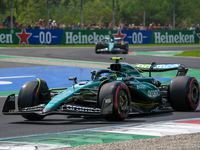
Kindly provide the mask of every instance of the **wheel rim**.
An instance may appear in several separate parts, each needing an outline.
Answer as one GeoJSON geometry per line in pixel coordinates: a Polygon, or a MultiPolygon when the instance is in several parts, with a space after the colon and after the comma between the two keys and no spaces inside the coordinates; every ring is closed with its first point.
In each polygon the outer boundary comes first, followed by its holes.
{"type": "Polygon", "coordinates": [[[195,85],[197,84],[192,84],[191,89],[190,87],[189,97],[190,95],[191,104],[195,107],[199,106],[198,105],[199,99],[199,92],[198,94],[199,90],[197,86],[195,85]]]}
{"type": "Polygon", "coordinates": [[[121,90],[119,93],[119,102],[118,100],[119,105],[118,103],[119,109],[119,114],[123,115],[121,116],[126,116],[126,115],[129,110],[129,100],[128,95],[125,90],[121,90]]]}

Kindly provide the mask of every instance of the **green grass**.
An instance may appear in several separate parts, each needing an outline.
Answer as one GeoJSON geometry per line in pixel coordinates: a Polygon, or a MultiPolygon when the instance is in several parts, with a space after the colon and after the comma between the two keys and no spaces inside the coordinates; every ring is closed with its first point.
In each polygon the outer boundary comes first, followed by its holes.
{"type": "Polygon", "coordinates": [[[179,56],[192,57],[200,57],[200,50],[189,50],[185,51],[181,52],[183,53],[177,54],[174,56],[179,56]]]}

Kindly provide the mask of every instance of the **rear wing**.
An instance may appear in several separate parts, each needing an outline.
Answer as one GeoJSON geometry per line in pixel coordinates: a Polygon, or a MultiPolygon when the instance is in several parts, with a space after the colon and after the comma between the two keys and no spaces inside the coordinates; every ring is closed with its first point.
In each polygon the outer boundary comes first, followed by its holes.
{"type": "Polygon", "coordinates": [[[176,77],[177,76],[184,76],[186,75],[188,70],[185,66],[186,65],[180,64],[157,64],[154,62],[150,63],[152,64],[136,64],[134,67],[140,71],[147,72],[149,72],[149,76],[151,77],[151,72],[161,72],[173,70],[178,70],[176,77]]]}
{"type": "Polygon", "coordinates": [[[111,39],[114,41],[122,40],[122,38],[121,37],[117,37],[111,36],[112,37],[107,36],[103,39],[101,40],[103,41],[107,41],[105,40],[110,41],[111,41],[111,39]]]}
{"type": "Polygon", "coordinates": [[[116,41],[121,40],[123,39],[119,37],[118,37],[113,39],[116,41]]]}

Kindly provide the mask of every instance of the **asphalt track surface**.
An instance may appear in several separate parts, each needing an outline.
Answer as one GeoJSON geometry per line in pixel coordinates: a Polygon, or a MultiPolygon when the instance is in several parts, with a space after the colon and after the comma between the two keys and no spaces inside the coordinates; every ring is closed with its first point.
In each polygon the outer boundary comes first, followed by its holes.
{"type": "MultiPolygon", "coordinates": [[[[149,63],[153,62],[160,63],[180,63],[184,64],[189,68],[194,68],[198,69],[200,68],[199,63],[200,58],[187,58],[187,59],[180,57],[168,57],[162,56],[164,57],[151,56],[151,57],[143,55],[136,55],[116,54],[95,54],[94,52],[94,48],[92,47],[74,48],[76,47],[68,48],[65,47],[61,48],[56,48],[50,47],[52,48],[0,48],[0,54],[10,55],[25,56],[34,57],[55,58],[61,59],[78,60],[90,61],[103,62],[107,62],[109,63],[114,62],[110,60],[110,58],[116,56],[124,57],[126,58],[126,62],[131,64],[140,63],[149,63]]],[[[174,47],[171,46],[167,47],[130,47],[129,52],[140,51],[176,51],[193,50],[200,49],[200,46],[178,46],[174,47]]],[[[0,65],[1,68],[3,66],[1,65],[0,65]]]]}
{"type": "MultiPolygon", "coordinates": [[[[131,116],[122,122],[110,122],[106,121],[102,118],[72,118],[68,116],[57,115],[51,116],[47,116],[44,120],[40,121],[29,121],[25,120],[20,116],[5,116],[0,113],[0,138],[4,138],[22,136],[40,134],[52,133],[79,130],[101,127],[115,126],[120,125],[137,124],[164,121],[182,119],[195,118],[199,118],[200,114],[200,106],[196,111],[192,112],[173,112],[163,113],[148,115],[141,115],[131,116]]],[[[172,57],[144,56],[133,55],[115,54],[94,54],[94,48],[0,48],[0,55],[10,55],[25,56],[34,57],[53,58],[75,60],[80,60],[102,62],[106,62],[111,63],[110,57],[115,56],[126,57],[126,62],[133,64],[136,63],[149,63],[153,61],[159,63],[181,63],[185,64],[189,68],[200,69],[199,58],[192,58],[172,57]]],[[[143,47],[134,48],[130,48],[130,52],[135,51],[162,51],[181,50],[200,49],[200,47],[196,46],[192,47],[149,47],[141,48],[143,47]]],[[[24,67],[37,66],[33,64],[19,63],[4,62],[0,62],[0,68],[24,67]]],[[[2,108],[5,98],[6,97],[0,97],[0,107],[2,108]]]]}

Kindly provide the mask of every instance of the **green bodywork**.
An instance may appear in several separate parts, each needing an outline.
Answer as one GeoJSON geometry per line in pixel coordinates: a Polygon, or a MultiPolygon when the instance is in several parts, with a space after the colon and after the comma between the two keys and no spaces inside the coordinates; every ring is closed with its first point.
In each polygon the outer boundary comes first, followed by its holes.
{"type": "MultiPolygon", "coordinates": [[[[115,63],[111,64],[109,68],[104,70],[107,71],[119,71],[124,74],[122,75],[117,75],[117,78],[113,80],[114,79],[110,79],[109,82],[113,82],[120,81],[128,85],[130,91],[132,102],[132,103],[149,104],[155,104],[158,100],[159,99],[161,94],[155,83],[159,82],[155,79],[150,77],[143,77],[139,71],[137,69],[130,65],[126,63],[119,63],[117,60],[115,63]],[[126,78],[130,78],[130,80],[124,79],[126,78]]],[[[58,106],[69,101],[69,102],[73,99],[75,98],[84,100],[87,96],[87,99],[97,99],[97,97],[98,93],[97,93],[100,86],[104,81],[105,80],[101,81],[99,80],[101,79],[97,78],[91,81],[87,81],[78,83],[73,85],[56,96],[46,105],[44,110],[42,111],[44,112],[48,112],[52,111],[58,106]],[[86,89],[92,89],[94,93],[91,93],[91,91],[86,89]],[[76,93],[80,93],[82,94],[78,96],[76,93]]],[[[98,72],[98,69],[97,71],[94,72],[98,72]]]]}

